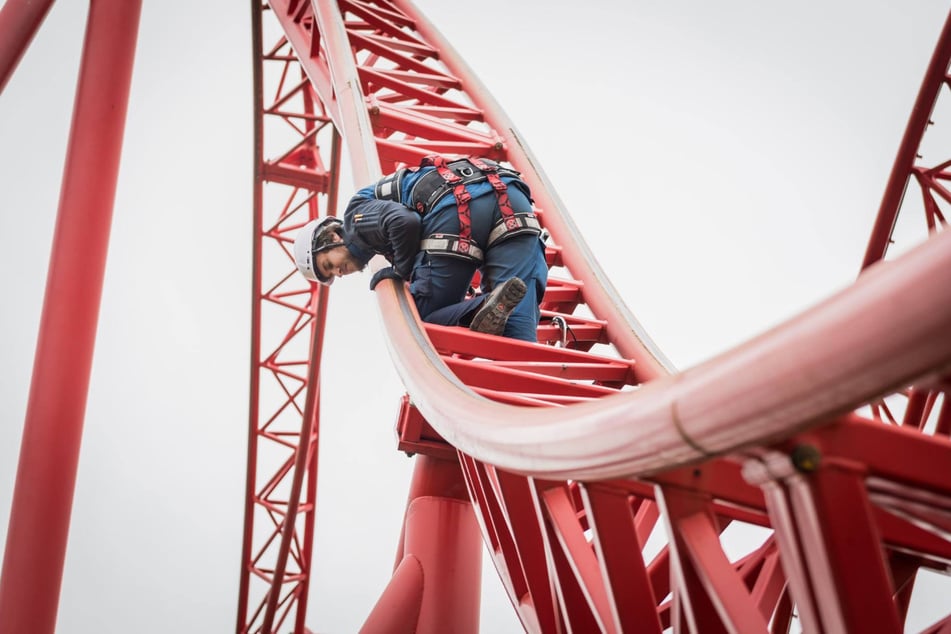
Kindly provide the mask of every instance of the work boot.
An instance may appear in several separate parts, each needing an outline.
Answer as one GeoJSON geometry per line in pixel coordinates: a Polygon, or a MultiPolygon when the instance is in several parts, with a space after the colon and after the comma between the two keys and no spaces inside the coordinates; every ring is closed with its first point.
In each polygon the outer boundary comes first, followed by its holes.
{"type": "Polygon", "coordinates": [[[471,330],[487,334],[502,335],[509,316],[526,294],[526,285],[521,279],[514,277],[507,280],[492,290],[474,316],[469,326],[471,330]]]}

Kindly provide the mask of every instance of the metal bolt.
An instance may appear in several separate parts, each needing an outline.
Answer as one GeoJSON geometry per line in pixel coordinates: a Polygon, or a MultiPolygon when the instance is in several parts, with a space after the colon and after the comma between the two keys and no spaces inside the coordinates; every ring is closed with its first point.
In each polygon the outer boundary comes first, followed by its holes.
{"type": "Polygon", "coordinates": [[[790,455],[790,459],[797,470],[807,473],[813,472],[818,469],[821,459],[821,455],[819,451],[815,446],[807,444],[800,444],[793,449],[790,455]]]}

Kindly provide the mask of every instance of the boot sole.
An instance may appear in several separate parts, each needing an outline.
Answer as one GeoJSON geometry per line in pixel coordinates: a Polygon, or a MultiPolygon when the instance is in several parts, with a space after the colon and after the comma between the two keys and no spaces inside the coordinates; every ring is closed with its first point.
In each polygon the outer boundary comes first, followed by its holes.
{"type": "Polygon", "coordinates": [[[470,329],[481,333],[499,336],[503,333],[510,314],[525,296],[527,288],[524,282],[518,278],[510,278],[490,293],[484,304],[477,312],[470,325],[470,329]]]}

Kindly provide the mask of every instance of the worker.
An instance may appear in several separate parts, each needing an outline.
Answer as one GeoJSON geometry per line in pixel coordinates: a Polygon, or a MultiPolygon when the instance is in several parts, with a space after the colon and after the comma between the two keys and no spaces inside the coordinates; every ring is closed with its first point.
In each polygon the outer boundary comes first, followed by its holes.
{"type": "Polygon", "coordinates": [[[381,254],[391,263],[371,276],[371,290],[386,278],[407,282],[421,318],[428,323],[466,326],[475,331],[534,342],[548,273],[540,227],[532,208],[530,189],[517,172],[487,158],[472,157],[453,159],[433,156],[424,158],[418,167],[405,167],[358,191],[349,201],[342,219],[334,217],[317,218],[304,226],[295,240],[294,251],[298,268],[305,278],[330,286],[335,278],[361,271],[375,254],[381,254]],[[477,294],[469,287],[477,270],[480,274],[481,293],[477,294]]]}

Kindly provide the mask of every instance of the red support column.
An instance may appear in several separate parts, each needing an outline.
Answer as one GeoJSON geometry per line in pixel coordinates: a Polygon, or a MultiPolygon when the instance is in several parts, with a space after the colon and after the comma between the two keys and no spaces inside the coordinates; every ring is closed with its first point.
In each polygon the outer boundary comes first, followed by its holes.
{"type": "Polygon", "coordinates": [[[0,94],[5,86],[53,4],[53,0],[7,0],[0,9],[0,94]]]}
{"type": "Polygon", "coordinates": [[[0,632],[53,633],[55,626],[95,338],[141,5],[141,0],[95,0],[91,2],[46,289],[0,583],[0,632]]]}
{"type": "Polygon", "coordinates": [[[480,531],[468,497],[459,462],[418,455],[404,521],[402,556],[386,589],[362,627],[360,632],[416,632],[423,634],[451,632],[476,634],[479,630],[482,544],[480,531]]]}

